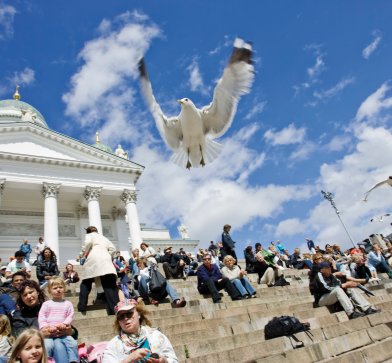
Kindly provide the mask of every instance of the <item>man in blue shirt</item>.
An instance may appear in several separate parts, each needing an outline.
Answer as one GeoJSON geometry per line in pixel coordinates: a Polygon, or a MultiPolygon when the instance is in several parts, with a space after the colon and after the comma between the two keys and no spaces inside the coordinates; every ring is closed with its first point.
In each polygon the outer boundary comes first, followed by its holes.
{"type": "Polygon", "coordinates": [[[223,277],[219,269],[216,264],[211,264],[211,255],[203,255],[203,264],[199,267],[197,271],[198,283],[198,291],[202,294],[211,294],[214,303],[221,303],[221,297],[218,291],[224,288],[228,293],[233,300],[240,300],[242,299],[238,291],[228,278],[223,277]]]}

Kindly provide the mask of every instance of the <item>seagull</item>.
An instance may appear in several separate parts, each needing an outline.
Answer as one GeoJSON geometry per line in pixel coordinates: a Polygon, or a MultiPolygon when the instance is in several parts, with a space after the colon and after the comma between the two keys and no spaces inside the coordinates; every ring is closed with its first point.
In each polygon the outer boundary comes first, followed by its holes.
{"type": "Polygon", "coordinates": [[[153,116],[161,136],[173,153],[171,160],[180,166],[188,168],[203,166],[217,158],[221,151],[222,145],[212,140],[225,134],[231,125],[235,114],[240,96],[249,92],[254,78],[254,68],[252,58],[252,44],[237,37],[234,43],[232,54],[224,71],[215,88],[212,102],[208,105],[198,109],[190,98],[178,99],[181,109],[179,116],[169,117],[164,114],[154,96],[143,57],[139,62],[139,69],[141,90],[149,109],[153,116]]]}
{"type": "Polygon", "coordinates": [[[370,219],[370,222],[372,222],[376,221],[381,223],[384,222],[384,217],[387,217],[391,215],[390,213],[387,213],[379,217],[378,216],[376,217],[372,217],[374,218],[370,219]]]}
{"type": "Polygon", "coordinates": [[[368,197],[371,191],[380,186],[384,184],[389,184],[387,185],[392,186],[392,176],[389,176],[388,179],[385,180],[374,185],[371,189],[366,192],[363,201],[366,202],[367,202],[368,197]]]}

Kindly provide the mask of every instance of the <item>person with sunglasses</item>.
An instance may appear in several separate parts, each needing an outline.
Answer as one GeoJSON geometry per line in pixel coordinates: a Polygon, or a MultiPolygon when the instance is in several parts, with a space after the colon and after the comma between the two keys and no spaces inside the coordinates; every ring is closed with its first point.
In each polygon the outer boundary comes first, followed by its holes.
{"type": "Polygon", "coordinates": [[[119,302],[115,307],[115,311],[116,319],[114,325],[118,335],[109,342],[103,354],[102,363],[131,363],[135,362],[142,363],[177,363],[178,359],[168,338],[158,330],[150,327],[151,324],[147,316],[148,312],[143,305],[138,304],[136,300],[130,299],[126,299],[119,302]]]}
{"type": "Polygon", "coordinates": [[[216,264],[211,264],[211,255],[208,254],[203,256],[203,264],[199,266],[197,271],[198,283],[198,291],[202,294],[211,294],[214,303],[221,303],[221,297],[219,293],[219,290],[225,289],[233,300],[242,300],[240,294],[231,281],[227,277],[223,277],[221,272],[216,264]]]}

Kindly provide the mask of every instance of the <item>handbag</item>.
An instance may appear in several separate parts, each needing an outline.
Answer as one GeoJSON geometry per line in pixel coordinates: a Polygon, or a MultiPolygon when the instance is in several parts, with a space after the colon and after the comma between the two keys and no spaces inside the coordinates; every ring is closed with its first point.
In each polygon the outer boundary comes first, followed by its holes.
{"type": "Polygon", "coordinates": [[[165,298],[168,294],[166,290],[166,288],[167,282],[164,276],[163,276],[155,265],[152,265],[150,268],[149,292],[149,296],[154,299],[159,301],[165,298]]]}

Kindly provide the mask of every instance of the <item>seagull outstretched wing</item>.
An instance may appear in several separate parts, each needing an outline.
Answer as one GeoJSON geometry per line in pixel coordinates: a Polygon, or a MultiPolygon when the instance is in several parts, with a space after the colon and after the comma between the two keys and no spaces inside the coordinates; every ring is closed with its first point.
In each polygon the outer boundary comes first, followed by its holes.
{"type": "Polygon", "coordinates": [[[163,112],[160,106],[157,102],[155,98],[153,93],[151,84],[149,80],[145,63],[143,57],[139,62],[139,69],[141,88],[145,101],[151,112],[155,120],[158,129],[161,136],[172,150],[177,150],[183,137],[181,126],[178,116],[172,117],[167,117],[163,112]]]}
{"type": "Polygon", "coordinates": [[[365,193],[363,201],[365,201],[366,202],[371,191],[372,191],[380,186],[384,184],[388,184],[388,185],[392,186],[392,176],[389,176],[389,178],[376,184],[369,190],[365,193]]]}
{"type": "Polygon", "coordinates": [[[254,78],[254,68],[252,62],[252,48],[251,44],[237,38],[234,43],[234,48],[228,64],[224,71],[221,79],[219,80],[215,89],[213,99],[211,103],[201,109],[201,115],[205,134],[210,134],[212,138],[217,138],[223,135],[231,125],[237,106],[240,96],[249,92],[251,86],[254,78]]]}

